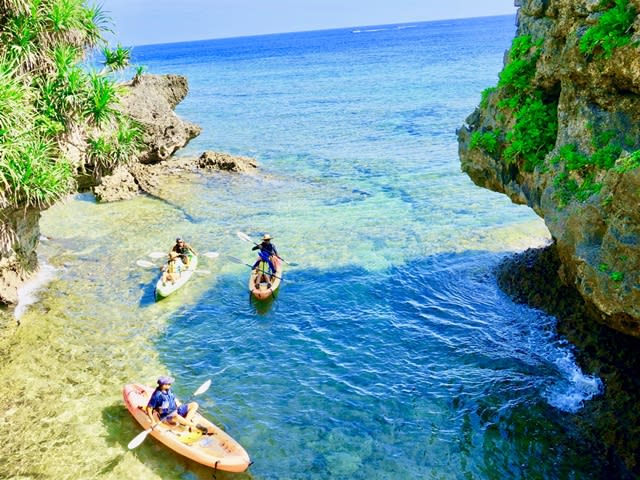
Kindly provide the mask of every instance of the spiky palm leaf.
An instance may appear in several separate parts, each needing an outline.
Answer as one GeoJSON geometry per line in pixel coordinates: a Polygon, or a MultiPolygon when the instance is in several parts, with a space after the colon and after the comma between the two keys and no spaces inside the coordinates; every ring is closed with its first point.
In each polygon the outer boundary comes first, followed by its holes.
{"type": "Polygon", "coordinates": [[[130,64],[131,49],[123,47],[119,43],[113,50],[108,47],[104,47],[102,51],[104,58],[104,63],[106,71],[116,71],[125,69],[130,64]]]}
{"type": "Polygon", "coordinates": [[[90,77],[88,98],[84,110],[84,116],[97,127],[111,122],[118,113],[113,107],[117,102],[117,91],[116,87],[111,80],[96,73],[91,73],[90,77]]]}

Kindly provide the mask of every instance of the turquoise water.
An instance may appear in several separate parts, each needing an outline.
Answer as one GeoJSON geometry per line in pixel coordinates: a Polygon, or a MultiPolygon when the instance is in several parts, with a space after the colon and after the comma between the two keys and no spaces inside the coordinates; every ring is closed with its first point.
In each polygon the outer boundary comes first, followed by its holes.
{"type": "Polygon", "coordinates": [[[258,158],[260,172],[247,176],[186,174],[168,183],[160,199],[146,198],[110,205],[96,205],[91,196],[81,195],[44,213],[41,255],[57,273],[24,317],[23,328],[62,311],[66,341],[115,374],[100,375],[103,386],[94,388],[101,408],[87,409],[79,393],[73,404],[103,435],[111,456],[99,460],[86,447],[102,440],[78,436],[70,443],[85,447],[74,475],[100,467],[102,476],[116,478],[208,478],[210,473],[150,442],[127,454],[124,446],[138,430],[117,397],[121,384],[132,381],[151,382],[161,372],[177,376],[176,391],[185,398],[207,378],[214,380],[211,389],[198,400],[205,412],[244,445],[255,463],[249,471],[255,479],[526,478],[601,478],[607,461],[594,456],[575,419],[587,401],[602,391],[601,381],[576,367],[571,346],[554,332],[555,319],[511,302],[498,288],[492,271],[503,256],[549,240],[544,224],[528,208],[512,205],[506,197],[476,188],[460,170],[455,132],[478,102],[480,90],[494,84],[514,32],[513,17],[490,18],[255,37],[135,48],[133,59],[155,73],[179,73],[188,76],[191,90],[177,112],[204,127],[182,154],[216,149],[258,158]],[[184,235],[199,251],[220,251],[219,259],[205,261],[186,289],[156,304],[152,297],[158,270],[137,268],[134,262],[169,246],[176,235],[184,235]],[[284,258],[299,265],[286,268],[279,298],[265,305],[251,304],[246,287],[248,268],[228,260],[229,254],[252,264],[251,246],[235,236],[241,230],[256,238],[269,231],[284,258]]]}

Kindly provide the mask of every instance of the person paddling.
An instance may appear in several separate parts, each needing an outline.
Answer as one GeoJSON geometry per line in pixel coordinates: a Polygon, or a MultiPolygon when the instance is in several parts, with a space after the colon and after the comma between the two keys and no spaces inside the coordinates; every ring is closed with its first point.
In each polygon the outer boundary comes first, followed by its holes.
{"type": "Polygon", "coordinates": [[[180,424],[189,427],[189,430],[196,429],[200,430],[203,434],[209,434],[208,428],[199,424],[193,424],[192,419],[196,413],[199,406],[196,402],[191,402],[187,404],[181,404],[176,398],[171,389],[174,379],[168,376],[160,376],[157,381],[158,385],[152,394],[148,403],[144,410],[151,422],[151,426],[153,427],[162,422],[172,425],[180,424]]]}
{"type": "Polygon", "coordinates": [[[190,258],[190,255],[197,255],[197,252],[187,243],[179,236],[176,240],[176,244],[173,246],[171,251],[177,253],[181,258],[183,263],[188,267],[190,258]]]}
{"type": "Polygon", "coordinates": [[[272,237],[268,234],[264,233],[261,243],[254,246],[251,250],[257,250],[264,251],[270,256],[278,256],[277,250],[274,244],[271,243],[272,237]]]}
{"type": "Polygon", "coordinates": [[[271,260],[271,256],[264,250],[259,250],[259,257],[252,267],[253,270],[259,270],[256,275],[255,282],[255,287],[259,288],[260,283],[265,282],[270,289],[272,277],[276,273],[276,269],[274,265],[271,260]],[[264,264],[268,265],[268,271],[266,271],[264,266],[260,268],[260,264],[264,264]]]}

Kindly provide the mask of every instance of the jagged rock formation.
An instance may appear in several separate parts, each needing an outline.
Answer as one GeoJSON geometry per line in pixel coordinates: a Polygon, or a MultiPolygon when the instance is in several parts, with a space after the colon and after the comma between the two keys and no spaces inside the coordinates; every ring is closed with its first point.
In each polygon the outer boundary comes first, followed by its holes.
{"type": "Polygon", "coordinates": [[[225,171],[239,173],[254,171],[257,167],[256,160],[248,157],[236,156],[220,152],[206,151],[197,158],[196,165],[201,169],[225,171]]]}
{"type": "Polygon", "coordinates": [[[181,119],[175,114],[174,109],[188,94],[188,83],[185,77],[178,75],[152,75],[146,74],[138,77],[128,87],[121,99],[119,107],[120,111],[132,118],[143,127],[143,141],[145,148],[138,160],[142,163],[155,163],[166,160],[178,150],[183,147],[193,138],[200,134],[202,128],[190,122],[181,119]]]}
{"type": "Polygon", "coordinates": [[[36,251],[40,235],[39,224],[40,212],[36,209],[9,209],[0,211],[0,303],[9,304],[15,304],[18,300],[18,287],[37,271],[38,265],[36,251]]]}
{"type": "Polygon", "coordinates": [[[497,86],[484,92],[482,105],[466,119],[466,123],[458,132],[461,167],[477,185],[508,195],[516,203],[528,205],[543,218],[555,241],[562,265],[558,274],[566,283],[575,286],[586,301],[602,312],[602,322],[624,333],[640,338],[640,50],[635,44],[640,38],[640,2],[583,0],[521,0],[518,15],[518,33],[497,86]],[[620,42],[611,47],[595,28],[607,24],[614,14],[631,22],[618,33],[620,42]]]}
{"type": "MultiPolygon", "coordinates": [[[[187,81],[185,77],[174,75],[144,75],[128,86],[119,106],[122,113],[136,119],[143,127],[144,152],[139,160],[150,163],[165,160],[200,132],[200,127],[180,119],[172,110],[188,93],[187,81]]],[[[0,304],[15,304],[17,300],[17,288],[37,271],[38,265],[36,251],[40,235],[38,223],[41,213],[36,209],[18,209],[14,210],[0,210],[0,304]]],[[[140,189],[146,187],[150,190],[154,188],[153,180],[142,176],[137,177],[130,171],[137,172],[142,165],[135,161],[131,165],[116,167],[111,175],[103,176],[94,190],[98,198],[104,201],[111,201],[127,199],[137,195],[140,189]]],[[[78,168],[86,162],[87,145],[86,132],[74,129],[67,137],[61,148],[78,168]]],[[[93,180],[90,175],[79,174],[79,189],[90,185],[93,180]]]]}

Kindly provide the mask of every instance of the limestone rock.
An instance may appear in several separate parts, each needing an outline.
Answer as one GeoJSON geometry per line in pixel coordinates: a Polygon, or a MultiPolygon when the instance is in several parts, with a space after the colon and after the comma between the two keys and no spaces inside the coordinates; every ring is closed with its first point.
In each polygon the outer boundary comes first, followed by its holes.
{"type": "MultiPolygon", "coordinates": [[[[538,59],[531,84],[547,98],[557,99],[558,130],[555,144],[546,157],[544,166],[528,171],[518,162],[506,162],[498,153],[489,153],[480,148],[470,148],[473,133],[513,129],[514,119],[499,111],[500,89],[488,95],[486,103],[471,114],[458,132],[459,150],[462,168],[477,185],[508,195],[513,202],[530,206],[545,222],[556,243],[558,255],[562,263],[560,276],[569,284],[574,285],[586,301],[599,309],[603,323],[624,333],[640,337],[640,168],[619,174],[614,168],[600,171],[594,180],[603,185],[599,192],[584,200],[574,200],[564,207],[558,200],[557,178],[562,166],[551,161],[564,145],[574,145],[581,152],[595,152],[598,135],[612,131],[624,138],[623,152],[618,162],[632,151],[640,151],[640,49],[631,44],[618,48],[610,58],[583,55],[579,49],[580,38],[599,16],[598,0],[520,0],[517,35],[531,35],[533,39],[543,41],[542,55],[538,59]]],[[[640,2],[634,1],[636,8],[640,11],[640,2]]]]}
{"type": "Polygon", "coordinates": [[[235,156],[224,153],[210,151],[206,151],[201,154],[196,163],[198,168],[205,169],[218,170],[232,172],[247,172],[257,169],[257,164],[254,158],[239,156],[235,156]]]}
{"type": "Polygon", "coordinates": [[[143,163],[155,163],[166,160],[201,132],[201,128],[197,125],[179,118],[173,110],[186,96],[188,92],[188,86],[186,77],[175,75],[147,75],[142,75],[128,86],[118,108],[124,113],[138,122],[143,128],[143,142],[147,147],[138,160],[143,163]]]}
{"type": "Polygon", "coordinates": [[[139,188],[132,174],[123,166],[119,166],[114,170],[112,174],[101,179],[101,184],[95,187],[94,192],[98,200],[102,202],[110,202],[130,199],[137,195],[139,188]]]}
{"type": "Polygon", "coordinates": [[[39,241],[40,234],[39,225],[40,212],[35,209],[20,209],[12,210],[0,210],[0,303],[12,305],[16,304],[18,300],[18,288],[36,272],[38,268],[36,251],[39,241]]]}

